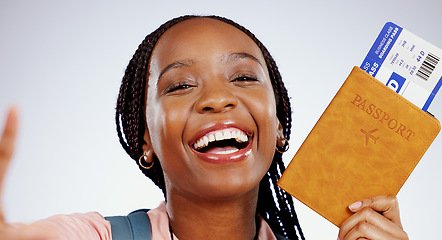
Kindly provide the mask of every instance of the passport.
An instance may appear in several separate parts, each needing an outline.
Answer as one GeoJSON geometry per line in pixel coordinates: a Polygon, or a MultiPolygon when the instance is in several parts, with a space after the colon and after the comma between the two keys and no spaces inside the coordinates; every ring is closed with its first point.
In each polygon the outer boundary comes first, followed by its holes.
{"type": "Polygon", "coordinates": [[[281,188],[334,224],[339,227],[343,221],[352,215],[348,205],[365,198],[383,195],[396,195],[440,131],[440,123],[435,117],[424,111],[360,68],[355,66],[349,76],[313,128],[291,161],[278,183],[281,188]]]}

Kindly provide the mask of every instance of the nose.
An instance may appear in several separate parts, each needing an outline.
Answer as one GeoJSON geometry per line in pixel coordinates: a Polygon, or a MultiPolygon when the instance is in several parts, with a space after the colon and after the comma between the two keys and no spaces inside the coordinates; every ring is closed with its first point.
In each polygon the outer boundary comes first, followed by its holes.
{"type": "Polygon", "coordinates": [[[236,96],[232,91],[228,85],[229,84],[222,81],[221,83],[216,81],[212,81],[204,86],[201,91],[200,95],[195,107],[196,107],[197,112],[202,113],[215,113],[227,111],[236,107],[238,103],[238,100],[236,96]]]}

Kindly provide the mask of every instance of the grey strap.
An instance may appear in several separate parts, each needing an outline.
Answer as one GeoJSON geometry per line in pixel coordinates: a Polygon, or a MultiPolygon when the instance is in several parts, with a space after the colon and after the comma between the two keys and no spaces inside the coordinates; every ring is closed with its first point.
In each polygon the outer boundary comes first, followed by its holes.
{"type": "Polygon", "coordinates": [[[151,240],[151,227],[149,218],[145,211],[136,211],[126,216],[118,216],[106,217],[105,219],[109,221],[111,225],[112,237],[113,240],[151,240]]]}

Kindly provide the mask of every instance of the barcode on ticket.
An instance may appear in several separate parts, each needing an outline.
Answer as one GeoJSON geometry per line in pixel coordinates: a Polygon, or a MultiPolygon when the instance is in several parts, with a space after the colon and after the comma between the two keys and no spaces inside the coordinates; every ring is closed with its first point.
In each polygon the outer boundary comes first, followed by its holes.
{"type": "Polygon", "coordinates": [[[428,53],[428,54],[421,66],[416,74],[417,76],[422,78],[423,80],[427,81],[433,71],[438,63],[440,59],[440,58],[435,55],[431,54],[433,53],[428,53]]]}

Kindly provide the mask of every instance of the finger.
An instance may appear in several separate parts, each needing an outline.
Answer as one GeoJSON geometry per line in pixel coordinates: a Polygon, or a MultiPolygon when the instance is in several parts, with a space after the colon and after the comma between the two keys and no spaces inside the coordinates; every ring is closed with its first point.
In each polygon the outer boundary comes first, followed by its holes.
{"type": "Polygon", "coordinates": [[[386,195],[382,196],[378,196],[364,199],[360,201],[354,203],[349,206],[349,208],[352,212],[356,212],[364,208],[368,207],[379,213],[397,225],[402,228],[400,217],[399,205],[396,197],[392,195],[386,195]]]}
{"type": "Polygon", "coordinates": [[[354,240],[365,239],[388,240],[397,240],[402,239],[393,236],[383,231],[377,227],[366,222],[360,222],[359,224],[352,229],[351,230],[342,240],[351,240],[356,239],[354,240]]]}
{"type": "MultiPolygon", "coordinates": [[[[384,233],[388,236],[403,236],[405,232],[403,231],[401,227],[392,222],[387,218],[383,216],[379,213],[369,207],[365,207],[357,212],[341,224],[339,235],[340,239],[346,239],[351,232],[355,235],[355,231],[359,233],[359,227],[364,231],[360,234],[365,234],[367,229],[363,228],[368,226],[364,225],[366,224],[377,227],[376,229],[384,233]]],[[[368,236],[363,236],[371,239],[368,236]]],[[[356,238],[348,238],[351,239],[358,239],[356,238]]]]}
{"type": "MultiPolygon", "coordinates": [[[[17,111],[16,107],[12,107],[9,111],[8,115],[3,132],[0,141],[0,200],[2,196],[2,191],[3,183],[6,172],[8,166],[14,150],[15,140],[17,132],[18,120],[17,111]]],[[[0,223],[4,222],[3,211],[1,204],[0,207],[0,223]]]]}
{"type": "Polygon", "coordinates": [[[0,140],[0,181],[4,175],[6,171],[7,166],[11,157],[13,153],[14,148],[18,122],[17,111],[16,107],[12,107],[9,111],[3,132],[2,136],[0,140]]]}

